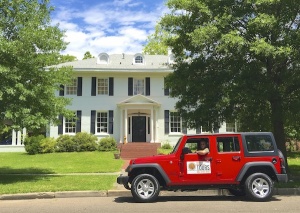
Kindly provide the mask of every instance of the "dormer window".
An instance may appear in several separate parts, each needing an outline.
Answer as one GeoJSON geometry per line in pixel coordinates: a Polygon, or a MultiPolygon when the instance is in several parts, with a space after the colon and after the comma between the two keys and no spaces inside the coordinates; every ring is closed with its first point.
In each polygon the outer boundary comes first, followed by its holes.
{"type": "Polygon", "coordinates": [[[134,57],[134,62],[132,63],[137,64],[144,64],[144,58],[142,54],[136,54],[134,57]]]}
{"type": "Polygon", "coordinates": [[[108,64],[109,62],[109,55],[106,53],[101,53],[100,55],[99,53],[97,60],[97,64],[108,64]]]}

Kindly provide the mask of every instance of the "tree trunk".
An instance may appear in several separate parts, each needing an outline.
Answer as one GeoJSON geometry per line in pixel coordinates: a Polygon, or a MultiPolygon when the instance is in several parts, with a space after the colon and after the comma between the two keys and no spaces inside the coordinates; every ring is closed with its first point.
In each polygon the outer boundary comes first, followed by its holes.
{"type": "Polygon", "coordinates": [[[273,132],[276,142],[278,149],[280,149],[285,157],[286,165],[288,167],[287,159],[286,142],[285,134],[284,129],[283,114],[282,103],[280,98],[279,98],[270,102],[272,111],[271,114],[272,118],[273,132]]]}

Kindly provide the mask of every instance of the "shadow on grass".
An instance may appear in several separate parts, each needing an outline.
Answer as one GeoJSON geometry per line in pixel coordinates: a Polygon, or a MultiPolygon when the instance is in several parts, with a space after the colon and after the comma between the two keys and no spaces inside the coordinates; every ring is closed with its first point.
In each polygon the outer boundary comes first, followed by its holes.
{"type": "Polygon", "coordinates": [[[50,170],[45,169],[29,168],[15,169],[8,167],[0,167],[0,184],[9,184],[19,182],[25,182],[23,181],[30,182],[34,182],[41,179],[47,179],[50,177],[46,175],[49,174],[54,174],[54,172],[50,170]]]}

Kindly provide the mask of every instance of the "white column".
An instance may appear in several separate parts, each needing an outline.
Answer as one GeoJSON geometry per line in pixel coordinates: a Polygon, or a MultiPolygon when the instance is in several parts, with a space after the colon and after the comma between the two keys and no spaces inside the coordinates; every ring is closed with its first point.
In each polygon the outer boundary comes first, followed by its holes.
{"type": "Polygon", "coordinates": [[[18,146],[21,145],[21,141],[22,137],[21,139],[22,135],[21,137],[21,131],[18,131],[17,134],[17,144],[18,146]]]}
{"type": "Polygon", "coordinates": [[[158,133],[159,129],[158,120],[158,108],[156,108],[155,111],[155,124],[156,122],[155,131],[155,142],[158,142],[158,133]]]}
{"type": "Polygon", "coordinates": [[[16,145],[16,141],[17,137],[16,132],[15,130],[12,130],[12,145],[16,145]]]}
{"type": "Polygon", "coordinates": [[[23,127],[23,131],[22,135],[23,133],[22,138],[22,145],[24,145],[25,140],[27,132],[25,127],[24,129],[23,127]]]}
{"type": "MultiPolygon", "coordinates": [[[[128,128],[128,114],[127,110],[128,112],[127,108],[125,108],[124,117],[124,123],[125,121],[124,126],[125,126],[124,131],[124,137],[126,137],[126,141],[128,141],[128,134],[127,136],[128,128]]],[[[124,141],[124,138],[123,139],[124,141]]]]}
{"type": "Polygon", "coordinates": [[[123,124],[123,110],[121,107],[120,112],[120,141],[118,142],[122,143],[123,141],[123,131],[124,133],[123,124]]]}
{"type": "Polygon", "coordinates": [[[151,109],[151,113],[150,117],[151,115],[150,122],[151,127],[150,132],[150,142],[153,143],[154,142],[153,139],[154,131],[153,133],[154,129],[153,126],[154,118],[153,113],[154,115],[153,106],[151,109]]]}

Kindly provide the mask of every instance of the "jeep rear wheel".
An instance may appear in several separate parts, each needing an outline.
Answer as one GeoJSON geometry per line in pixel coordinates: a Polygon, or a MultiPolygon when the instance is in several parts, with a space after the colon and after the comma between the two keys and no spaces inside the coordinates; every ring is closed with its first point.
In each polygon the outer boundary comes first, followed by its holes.
{"type": "Polygon", "coordinates": [[[153,202],[158,197],[160,190],[160,185],[156,178],[153,176],[149,174],[141,174],[134,178],[134,179],[132,182],[131,188],[131,192],[136,201],[141,202],[153,202]]]}
{"type": "Polygon", "coordinates": [[[272,197],[273,193],[273,182],[268,175],[267,175],[263,173],[254,173],[247,178],[245,182],[245,190],[247,197],[248,197],[252,200],[257,201],[266,201],[270,199],[272,197]]]}

